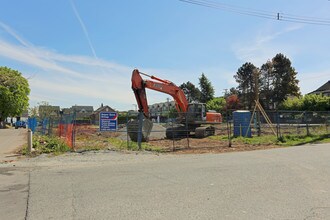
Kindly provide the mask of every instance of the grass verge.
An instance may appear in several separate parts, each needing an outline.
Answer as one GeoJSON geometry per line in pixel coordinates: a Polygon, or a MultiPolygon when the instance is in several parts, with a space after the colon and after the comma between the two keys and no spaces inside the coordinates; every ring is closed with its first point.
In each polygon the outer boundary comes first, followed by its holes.
{"type": "MultiPolygon", "coordinates": [[[[119,150],[124,150],[137,151],[139,150],[138,143],[136,142],[129,142],[115,138],[109,138],[109,143],[114,147],[119,150]]],[[[141,145],[142,150],[148,151],[159,152],[165,152],[163,151],[165,150],[160,147],[155,146],[148,144],[150,143],[142,142],[141,145]]]]}
{"type": "MultiPolygon", "coordinates": [[[[57,137],[52,137],[41,135],[33,135],[33,143],[32,148],[33,146],[34,151],[29,154],[30,155],[34,156],[39,155],[45,153],[51,153],[55,155],[58,155],[72,150],[70,148],[63,140],[57,137]]],[[[26,145],[22,148],[21,152],[23,155],[27,155],[28,153],[27,149],[27,145],[26,145]]]]}
{"type": "Polygon", "coordinates": [[[306,144],[317,143],[329,143],[330,141],[330,135],[328,134],[324,134],[320,135],[285,135],[278,139],[277,145],[286,146],[294,146],[306,144]]]}
{"type": "MultiPolygon", "coordinates": [[[[320,135],[285,135],[277,139],[277,137],[273,135],[253,136],[252,138],[238,137],[232,137],[232,140],[231,138],[233,144],[238,144],[259,145],[269,145],[290,146],[294,146],[306,144],[311,143],[330,143],[330,135],[328,134],[324,134],[320,135]]],[[[210,139],[217,140],[228,141],[228,136],[222,135],[224,136],[213,136],[209,137],[210,139]]]]}

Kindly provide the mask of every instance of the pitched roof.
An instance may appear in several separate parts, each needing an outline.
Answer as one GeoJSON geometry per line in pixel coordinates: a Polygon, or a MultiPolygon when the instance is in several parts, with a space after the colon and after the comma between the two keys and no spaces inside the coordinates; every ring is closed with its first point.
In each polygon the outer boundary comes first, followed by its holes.
{"type": "Polygon", "coordinates": [[[104,111],[111,112],[115,112],[115,110],[107,105],[105,106],[103,106],[99,107],[96,111],[95,109],[95,113],[98,113],[104,111]]]}
{"type": "Polygon", "coordinates": [[[316,92],[329,91],[330,89],[330,80],[316,90],[313,92],[316,92]]]}
{"type": "Polygon", "coordinates": [[[55,111],[59,111],[60,110],[60,106],[56,106],[46,105],[40,105],[39,107],[39,111],[41,108],[42,110],[45,109],[55,111]]]}
{"type": "Polygon", "coordinates": [[[71,108],[73,111],[80,112],[84,110],[87,112],[93,112],[94,110],[93,106],[80,106],[74,105],[76,106],[72,106],[71,108]]]}

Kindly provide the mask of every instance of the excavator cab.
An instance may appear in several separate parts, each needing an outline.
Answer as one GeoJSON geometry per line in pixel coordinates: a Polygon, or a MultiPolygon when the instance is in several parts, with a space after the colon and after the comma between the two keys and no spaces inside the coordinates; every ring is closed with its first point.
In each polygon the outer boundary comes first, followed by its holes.
{"type": "Polygon", "coordinates": [[[202,103],[190,103],[188,106],[187,117],[188,123],[194,122],[198,122],[205,121],[206,119],[206,109],[204,104],[202,103]]]}

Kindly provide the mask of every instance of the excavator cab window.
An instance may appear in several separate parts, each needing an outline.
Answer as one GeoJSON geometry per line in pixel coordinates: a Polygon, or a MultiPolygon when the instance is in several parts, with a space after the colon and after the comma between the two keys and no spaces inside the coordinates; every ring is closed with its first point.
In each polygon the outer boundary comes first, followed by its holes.
{"type": "Polygon", "coordinates": [[[200,104],[202,105],[202,118],[203,120],[206,119],[206,108],[204,104],[200,104]]]}
{"type": "Polygon", "coordinates": [[[193,104],[189,104],[188,111],[188,120],[191,121],[204,121],[206,117],[206,114],[205,105],[201,103],[191,103],[193,104]]]}

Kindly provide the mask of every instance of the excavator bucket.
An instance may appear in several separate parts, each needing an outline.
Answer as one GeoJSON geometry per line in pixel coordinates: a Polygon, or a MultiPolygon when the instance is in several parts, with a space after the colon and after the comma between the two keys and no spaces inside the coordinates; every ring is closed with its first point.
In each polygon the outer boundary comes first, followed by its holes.
{"type": "Polygon", "coordinates": [[[140,131],[139,130],[139,120],[130,120],[127,124],[127,131],[129,136],[132,141],[138,142],[138,136],[140,132],[141,132],[142,137],[141,141],[143,142],[147,142],[149,140],[149,136],[151,132],[153,126],[153,122],[150,120],[146,118],[145,117],[142,121],[142,132],[140,131]]]}

